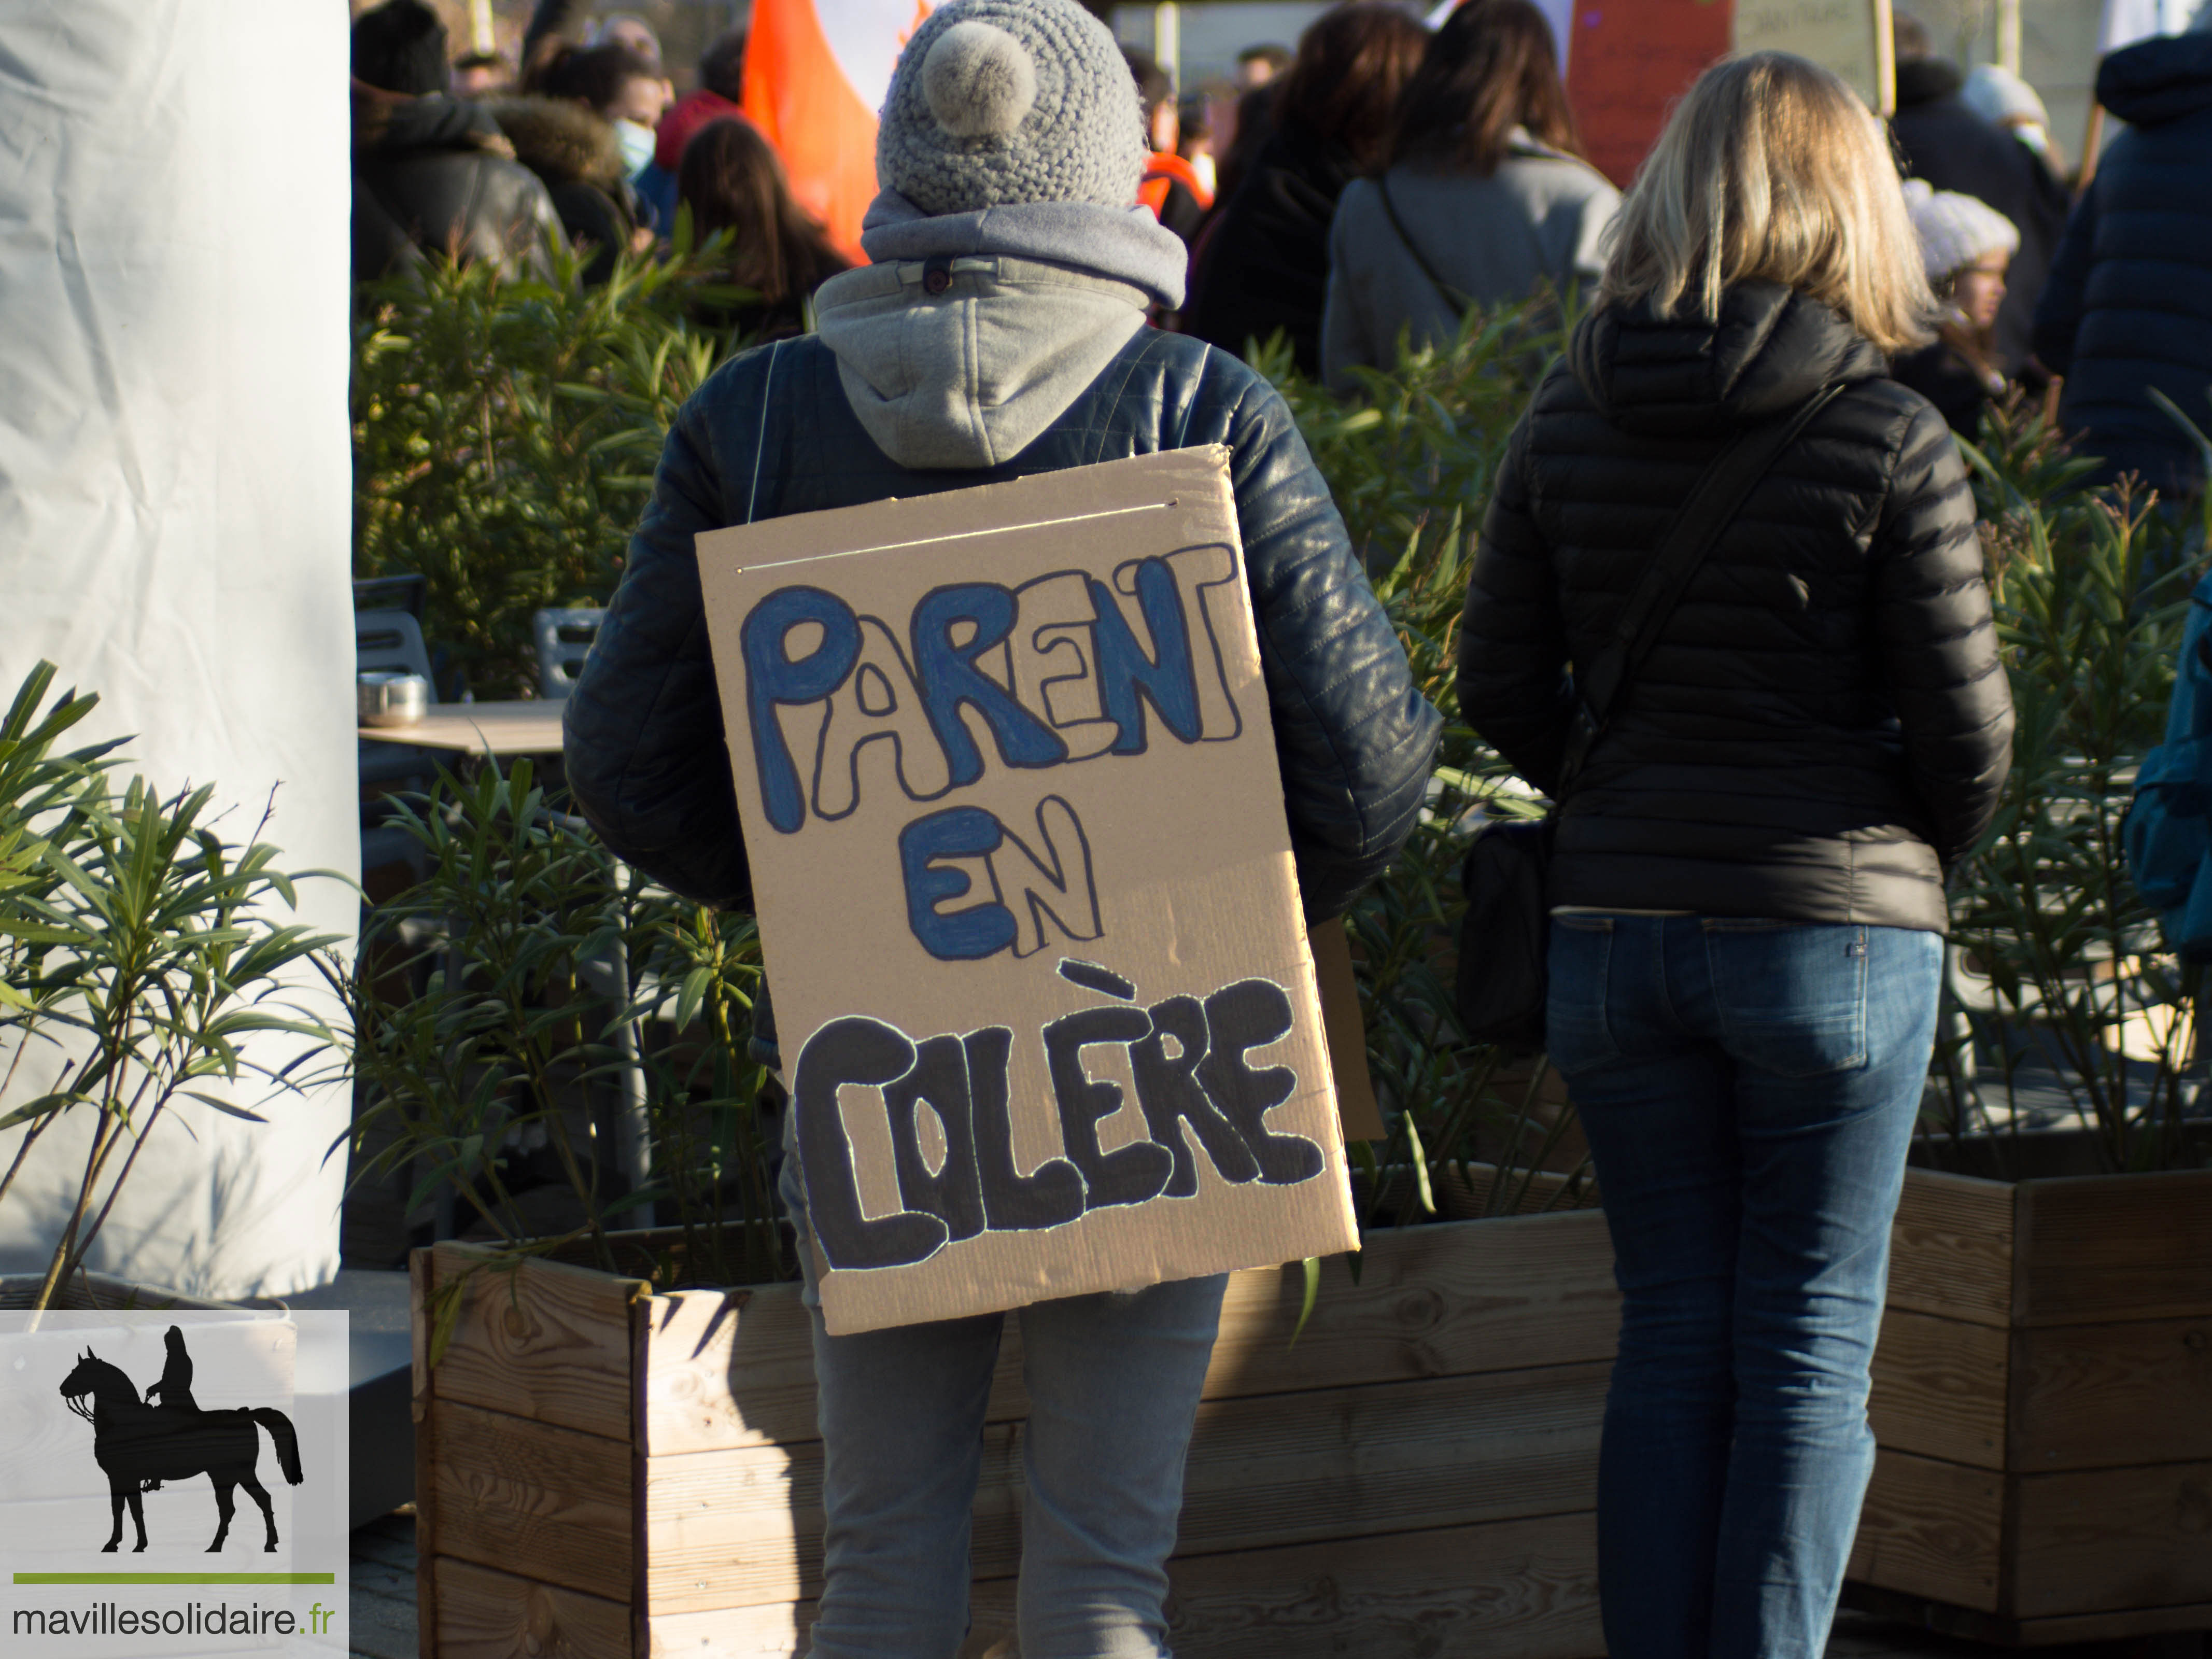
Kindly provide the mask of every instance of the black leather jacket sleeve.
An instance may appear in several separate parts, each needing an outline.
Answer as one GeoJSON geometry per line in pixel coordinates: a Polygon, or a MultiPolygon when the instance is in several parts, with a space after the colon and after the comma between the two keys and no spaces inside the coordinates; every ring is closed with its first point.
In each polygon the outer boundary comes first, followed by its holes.
{"type": "Polygon", "coordinates": [[[1442,719],[1414,687],[1402,648],[1352,550],[1334,502],[1281,398],[1255,377],[1231,420],[1231,477],[1254,604],[1292,846],[1305,913],[1316,921],[1341,914],[1359,889],[1380,875],[1410,835],[1425,797],[1442,719]]]}
{"type": "Polygon", "coordinates": [[[694,539],[698,533],[730,524],[702,432],[708,409],[696,397],[680,411],[664,447],[650,502],[631,541],[623,577],[564,714],[564,753],[568,785],[580,809],[617,855],[687,897],[721,908],[750,908],[751,892],[706,622],[694,539]]]}
{"type": "Polygon", "coordinates": [[[1990,826],[2010,765],[2014,711],[1998,643],[1976,522],[1976,508],[1963,462],[1941,413],[1923,403],[1904,429],[1873,549],[1875,629],[1888,692],[1899,719],[1908,767],[1935,830],[1931,843],[1946,867],[1970,852],[1990,826]]]}
{"type": "Polygon", "coordinates": [[[1459,637],[1457,682],[1462,716],[1528,782],[1548,793],[1556,788],[1572,710],[1568,642],[1548,550],[1534,517],[1525,472],[1530,421],[1525,416],[1511,436],[1479,538],[1459,637]]]}

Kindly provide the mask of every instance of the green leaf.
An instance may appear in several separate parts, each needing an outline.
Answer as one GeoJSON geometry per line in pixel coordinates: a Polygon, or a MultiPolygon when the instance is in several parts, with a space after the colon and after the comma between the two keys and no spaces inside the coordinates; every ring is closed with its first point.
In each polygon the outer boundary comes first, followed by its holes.
{"type": "Polygon", "coordinates": [[[1321,1262],[1318,1257],[1308,1257],[1302,1261],[1304,1289],[1300,1312],[1285,1351],[1294,1348],[1316,1305],[1321,1279],[1321,1262]]]}
{"type": "Polygon", "coordinates": [[[187,1090],[182,1091],[192,1099],[234,1117],[257,1123],[265,1123],[268,1119],[257,1113],[238,1106],[216,1097],[195,1091],[187,1090]]]}

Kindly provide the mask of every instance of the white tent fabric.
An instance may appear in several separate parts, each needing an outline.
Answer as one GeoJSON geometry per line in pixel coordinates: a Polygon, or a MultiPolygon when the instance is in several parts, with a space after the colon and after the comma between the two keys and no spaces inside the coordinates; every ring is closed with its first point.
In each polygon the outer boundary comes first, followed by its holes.
{"type": "MultiPolygon", "coordinates": [[[[268,839],[284,848],[284,867],[356,871],[358,843],[349,585],[347,7],[338,0],[0,0],[0,697],[42,656],[103,702],[80,733],[134,736],[125,752],[161,788],[215,781],[232,839],[245,839],[275,790],[268,839]]],[[[185,1105],[185,1123],[162,1122],[98,1244],[94,1268],[204,1295],[280,1294],[328,1280],[336,1270],[343,1155],[324,1158],[348,1121],[348,1091],[331,1086],[307,1098],[240,1096],[270,1118],[261,1127],[185,1105]]],[[[0,1208],[0,1272],[44,1266],[82,1126],[62,1146],[44,1139],[0,1208]]],[[[303,918],[322,930],[351,933],[357,902],[337,881],[303,889],[303,918]]],[[[42,1090],[27,1064],[9,1091],[11,1102],[42,1090]]],[[[15,1146],[0,1133],[0,1167],[15,1146]]]]}

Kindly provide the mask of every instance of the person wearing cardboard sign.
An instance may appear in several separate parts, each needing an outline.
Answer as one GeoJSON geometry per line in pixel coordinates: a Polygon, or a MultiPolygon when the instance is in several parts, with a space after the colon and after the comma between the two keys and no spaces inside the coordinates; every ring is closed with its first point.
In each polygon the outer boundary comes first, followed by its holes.
{"type": "Polygon", "coordinates": [[[1936,1030],[1946,916],[1944,873],[1987,832],[2009,766],[2013,718],[1964,462],[1938,410],[1887,375],[1884,353],[1926,341],[1935,312],[1896,170],[1873,118],[1839,77],[1798,57],[1762,52],[1709,69],[1676,109],[1625,203],[1598,300],[1514,432],[1480,534],[1458,653],[1462,712],[1524,776],[1559,800],[1549,854],[1549,992],[1541,1024],[1590,1143],[1623,1293],[1622,1326],[1602,1434],[1597,1516],[1603,1628],[1613,1659],[1809,1659],[1823,1652],[1875,1451],[1866,1412],[1891,1231],[1936,1030]]]}
{"type": "MultiPolygon", "coordinates": [[[[1006,1026],[887,1022],[860,1012],[790,1034],[793,1113],[823,1131],[781,1182],[803,1246],[824,1443],[824,1586],[811,1641],[820,1659],[951,1659],[967,1632],[969,1520],[1001,1313],[830,1334],[820,1279],[991,1243],[1012,1261],[1053,1230],[1161,1202],[1202,1180],[1260,1200],[1313,1174],[1318,1147],[1269,1123],[1285,1074],[1253,1056],[1283,1034],[1282,988],[1249,975],[1203,988],[1138,985],[1084,955],[1095,934],[1084,829],[1054,768],[1137,763],[1146,741],[1217,778],[1243,707],[1225,696],[1205,590],[1243,573],[1242,696],[1265,700],[1274,748],[1259,755],[1309,917],[1334,916],[1395,855],[1419,810],[1438,729],[1280,398],[1232,356],[1144,325],[1147,307],[1182,301],[1184,250],[1137,202],[1146,145],[1135,87],[1110,33],[1072,0],[952,0],[918,27],[898,64],[878,129],[879,196],[863,238],[875,264],[832,278],[818,293],[819,333],[750,351],[722,368],[678,416],[618,591],[566,711],[568,773],[577,802],[619,855],[690,896],[745,907],[767,847],[748,848],[738,811],[741,786],[755,834],[782,839],[858,823],[894,788],[905,828],[872,847],[867,881],[905,896],[887,907],[922,976],[1020,959],[1088,1000],[1014,1044],[1006,1026]],[[1109,461],[1180,469],[1174,495],[1221,502],[1239,548],[1212,534],[1092,574],[1002,573],[990,542],[884,605],[781,574],[749,611],[718,681],[696,538],[805,515],[884,502],[916,550],[933,545],[933,496],[991,483],[1032,499],[1055,489],[1036,477],[1109,461]],[[1023,614],[1062,615],[1097,682],[1093,718],[1056,721],[1062,671],[1016,656],[995,678],[977,664],[1023,614]],[[878,1091],[896,1150],[901,1210],[863,1203],[836,1119],[845,1087],[878,1091]],[[1039,1162],[1005,1142],[1006,1078],[1021,1063],[1046,1073],[1066,1152],[1039,1162]],[[1108,1147],[1096,1131],[1108,1101],[1081,1054],[1121,1048],[1157,1139],[1108,1147]],[[851,720],[903,720],[892,781],[847,762],[866,742],[851,720]],[[910,1134],[921,1106],[956,1097],[935,1158],[910,1134]],[[1029,787],[1019,811],[974,804],[1006,768],[1029,787]],[[1006,902],[945,907],[978,883],[1006,902]]],[[[1174,1544],[1183,1458],[1217,1325],[1224,1278],[1214,1274],[1020,1308],[1029,1400],[1018,1640],[1027,1659],[1164,1654],[1164,1559],[1174,1544]]]]}

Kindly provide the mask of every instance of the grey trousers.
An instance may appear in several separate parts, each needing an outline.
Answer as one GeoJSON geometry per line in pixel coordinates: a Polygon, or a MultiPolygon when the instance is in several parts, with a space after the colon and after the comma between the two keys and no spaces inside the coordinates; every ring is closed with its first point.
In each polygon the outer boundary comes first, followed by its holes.
{"type": "MultiPolygon", "coordinates": [[[[1186,1451],[1217,1329],[1226,1276],[1048,1302],[1019,1310],[1030,1415],[1024,1431],[1018,1632],[1022,1659],[1161,1659],[1166,1653],[1164,1561],[1175,1544],[1186,1451]]],[[[968,1632],[971,1510],[979,1479],[986,1406],[1006,1315],[997,1314],[833,1338],[819,1313],[796,1158],[786,1157],[781,1196],[800,1232],[824,1441],[825,1586],[812,1636],[814,1659],[953,1659],[968,1632]]]]}

